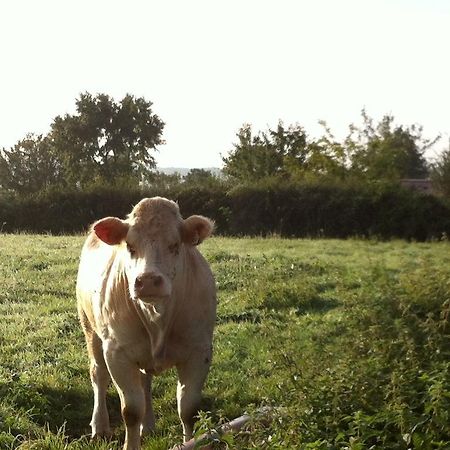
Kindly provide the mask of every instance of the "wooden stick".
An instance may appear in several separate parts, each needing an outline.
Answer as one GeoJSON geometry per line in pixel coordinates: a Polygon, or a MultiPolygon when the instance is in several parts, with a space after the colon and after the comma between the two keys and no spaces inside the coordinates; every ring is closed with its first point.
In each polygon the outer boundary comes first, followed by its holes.
{"type": "MultiPolygon", "coordinates": [[[[206,440],[210,441],[217,439],[224,433],[233,432],[237,431],[245,425],[251,418],[249,415],[245,414],[237,418],[236,418],[220,427],[220,432],[214,432],[200,436],[197,440],[195,439],[193,438],[189,441],[183,444],[179,444],[174,446],[171,450],[192,450],[198,440],[208,439],[206,440]]],[[[206,444],[205,446],[199,447],[203,450],[208,450],[212,448],[211,444],[206,444]]]]}

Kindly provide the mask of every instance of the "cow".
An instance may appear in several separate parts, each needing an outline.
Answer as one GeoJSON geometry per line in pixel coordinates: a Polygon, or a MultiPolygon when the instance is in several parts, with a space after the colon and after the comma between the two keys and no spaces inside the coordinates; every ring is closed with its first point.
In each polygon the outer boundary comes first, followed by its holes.
{"type": "Polygon", "coordinates": [[[107,389],[112,378],[119,394],[122,415],[126,428],[124,450],[141,449],[141,436],[152,431],[155,425],[151,391],[152,376],[174,366],[178,373],[177,395],[177,410],[182,423],[184,441],[191,439],[202,390],[212,360],[212,338],[216,315],[216,286],[210,267],[196,246],[212,234],[214,224],[209,218],[194,214],[183,221],[177,203],[160,197],[142,199],[124,220],[114,217],[106,217],[93,224],[82,249],[76,287],[79,318],[84,332],[90,363],[90,376],[94,394],[94,404],[91,425],[93,438],[110,436],[111,432],[106,402],[107,389]]]}

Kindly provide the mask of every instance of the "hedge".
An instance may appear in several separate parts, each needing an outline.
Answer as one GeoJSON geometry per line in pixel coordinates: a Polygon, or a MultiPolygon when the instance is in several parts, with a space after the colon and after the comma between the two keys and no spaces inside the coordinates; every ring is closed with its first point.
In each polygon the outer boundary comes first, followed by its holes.
{"type": "Polygon", "coordinates": [[[275,234],[285,237],[321,237],[340,238],[355,237],[399,238],[419,240],[439,239],[450,234],[450,204],[440,198],[415,192],[393,185],[376,186],[318,182],[290,183],[281,183],[272,181],[250,186],[238,186],[230,190],[220,185],[209,187],[181,185],[175,188],[163,190],[100,186],[84,191],[70,190],[62,191],[54,190],[25,197],[4,194],[0,196],[0,227],[3,232],[15,232],[20,231],[57,234],[82,232],[96,219],[110,215],[124,217],[141,198],[159,195],[178,201],[184,218],[192,214],[202,214],[215,219],[217,233],[223,235],[263,235],[275,234]]]}

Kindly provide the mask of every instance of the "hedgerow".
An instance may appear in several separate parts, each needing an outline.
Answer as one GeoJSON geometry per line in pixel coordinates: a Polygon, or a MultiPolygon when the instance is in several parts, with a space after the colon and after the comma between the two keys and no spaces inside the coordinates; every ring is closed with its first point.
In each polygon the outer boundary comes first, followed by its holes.
{"type": "Polygon", "coordinates": [[[180,184],[169,188],[163,188],[95,185],[85,190],[50,190],[23,197],[11,195],[0,196],[0,225],[5,232],[24,231],[55,234],[81,232],[95,220],[108,215],[124,217],[141,198],[159,195],[178,201],[183,215],[203,214],[215,220],[217,233],[224,235],[270,235],[275,234],[286,237],[321,237],[342,238],[355,237],[401,238],[416,240],[438,239],[450,233],[450,205],[443,199],[430,195],[426,195],[389,184],[357,184],[327,181],[283,182],[276,179],[270,179],[251,185],[241,185],[233,187],[218,183],[214,186],[180,184]]]}

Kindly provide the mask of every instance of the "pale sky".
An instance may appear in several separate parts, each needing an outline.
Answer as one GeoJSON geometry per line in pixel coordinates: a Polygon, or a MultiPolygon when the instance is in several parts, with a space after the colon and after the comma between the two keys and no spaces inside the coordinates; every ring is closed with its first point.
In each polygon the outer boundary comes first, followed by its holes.
{"type": "Polygon", "coordinates": [[[447,145],[450,127],[450,0],[186,0],[182,1],[44,0],[7,0],[0,2],[0,147],[10,147],[29,132],[47,133],[55,116],[75,112],[75,100],[81,92],[107,93],[119,101],[127,92],[153,101],[153,111],[167,123],[163,134],[166,141],[156,158],[160,167],[218,167],[222,165],[221,155],[226,155],[236,140],[235,135],[242,124],[251,123],[256,131],[274,127],[280,118],[287,124],[300,123],[312,137],[320,134],[319,119],[325,119],[337,136],[344,137],[349,123],[359,121],[362,107],[376,120],[386,113],[393,114],[400,125],[422,124],[427,138],[442,133],[443,139],[434,152],[447,145]]]}

